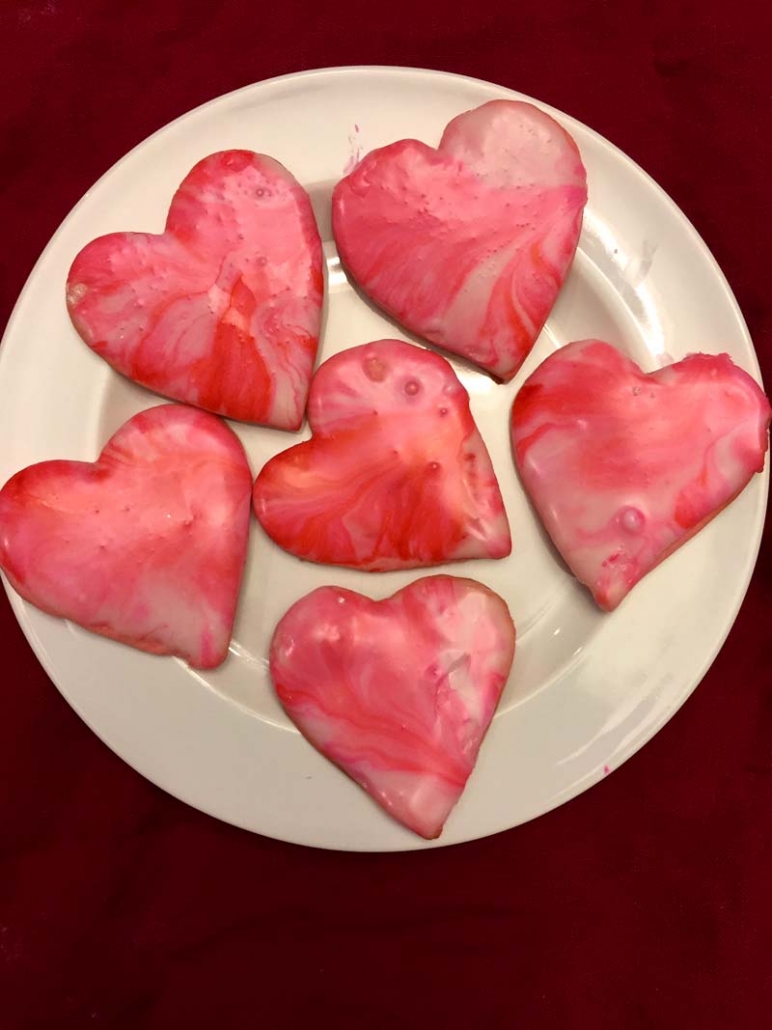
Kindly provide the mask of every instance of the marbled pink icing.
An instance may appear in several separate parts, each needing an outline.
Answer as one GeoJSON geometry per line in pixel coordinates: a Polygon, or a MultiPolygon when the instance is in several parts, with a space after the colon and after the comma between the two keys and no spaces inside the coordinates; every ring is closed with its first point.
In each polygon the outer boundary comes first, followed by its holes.
{"type": "Polygon", "coordinates": [[[503,100],[489,102],[450,121],[437,150],[415,140],[403,140],[369,153],[336,187],[333,196],[333,228],[341,259],[370,299],[417,334],[480,365],[504,381],[512,378],[533,346],[569,270],[578,241],[587,194],[585,170],[573,138],[551,118],[531,104],[503,100]]]}
{"type": "Polygon", "coordinates": [[[300,600],[285,614],[274,633],[270,653],[270,670],[276,690],[287,713],[310,742],[362,786],[390,815],[423,837],[436,839],[464,788],[507,679],[514,656],[515,630],[508,608],[499,596],[475,581],[442,575],[420,579],[386,600],[379,602],[337,587],[322,587],[300,600]]]}
{"type": "Polygon", "coordinates": [[[428,566],[452,560],[506,556],[511,548],[509,529],[498,484],[487,450],[472,418],[467,394],[447,361],[438,355],[400,341],[384,340],[349,349],[328,359],[315,374],[310,393],[307,417],[314,437],[277,455],[264,466],[254,486],[254,510],[267,533],[283,548],[306,560],[351,566],[372,571],[428,566]]]}
{"type": "Polygon", "coordinates": [[[555,544],[576,577],[589,588],[600,607],[612,611],[643,576],[685,542],[733,500],[763,466],[771,408],[759,386],[726,355],[697,354],[648,375],[617,349],[595,339],[571,343],[548,357],[525,382],[515,400],[512,412],[512,442],[520,478],[555,544]]]}
{"type": "Polygon", "coordinates": [[[242,446],[233,432],[215,416],[179,405],[161,405],[134,416],[112,436],[96,462],[49,461],[27,467],[12,477],[0,491],[0,565],[18,594],[46,612],[72,620],[90,630],[151,653],[180,655],[195,667],[210,668],[222,663],[228,650],[245,559],[250,517],[251,474],[242,446]]]}
{"type": "Polygon", "coordinates": [[[174,195],[163,235],[125,231],[98,238],[81,250],[71,267],[67,285],[67,303],[73,323],[85,342],[121,373],[159,393],[232,418],[287,429],[298,429],[302,420],[319,338],[323,287],[321,243],[308,196],[290,173],[274,159],[247,151],[234,150],[211,154],[193,168],[174,195]]]}

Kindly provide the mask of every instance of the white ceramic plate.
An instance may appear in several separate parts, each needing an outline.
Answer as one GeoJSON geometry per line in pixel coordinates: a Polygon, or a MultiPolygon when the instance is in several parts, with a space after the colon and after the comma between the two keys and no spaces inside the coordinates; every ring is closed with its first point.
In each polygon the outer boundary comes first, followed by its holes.
{"type": "MultiPolygon", "coordinates": [[[[518,651],[512,673],[470,783],[439,841],[429,845],[394,823],[349,779],[314,751],[292,727],[272,693],[265,656],[273,628],[291,603],[320,584],[338,584],[381,598],[427,572],[372,574],[304,564],[274,547],[255,522],[231,654],[214,673],[196,674],[179,661],[141,654],[36,611],[10,591],[14,611],[41,662],[67,700],[96,733],[129,764],[169,792],[214,816],[273,837],[323,847],[357,850],[394,850],[432,847],[484,836],[529,820],[585,790],[637,750],[663,725],[699,682],[727,635],[745,593],[760,541],[767,487],[766,471],[709,527],[645,579],[614,614],[603,615],[557,559],[527,504],[512,465],[508,434],[510,404],[522,381],[551,350],[574,339],[597,335],[623,348],[648,371],[695,350],[728,351],[737,364],[760,376],[747,330],[725,279],[694,229],[664,193],[627,157],[584,125],[546,107],[574,135],[588,170],[589,198],[578,254],[568,281],[536,347],[515,381],[503,387],[455,362],[493,459],[510,519],[515,550],[508,560],[449,565],[445,571],[479,578],[506,598],[518,627],[518,651]]],[[[162,129],[113,167],[75,207],[40,258],[13,314],[0,354],[0,483],[26,464],[52,458],[94,459],[110,434],[130,415],[161,400],[118,376],[79,340],[66,315],[63,284],[77,250],[95,236],[120,229],[162,231],[171,194],[194,163],[210,152],[236,147],[269,153],[288,166],[311,193],[325,244],[329,286],[320,360],[346,347],[382,337],[411,338],[358,298],[339,266],[330,228],[329,199],[333,185],[362,153],[400,138],[415,137],[435,145],[448,119],[497,96],[528,99],[492,84],[437,72],[378,68],[349,68],[308,72],[258,84],[217,99],[162,129]]],[[[276,431],[234,424],[256,472],[267,458],[300,438],[276,431]]]]}

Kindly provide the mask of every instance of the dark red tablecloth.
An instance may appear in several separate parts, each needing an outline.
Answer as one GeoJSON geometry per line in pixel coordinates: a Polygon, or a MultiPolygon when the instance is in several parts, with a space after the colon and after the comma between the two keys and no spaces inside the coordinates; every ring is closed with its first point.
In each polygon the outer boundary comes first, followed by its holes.
{"type": "MultiPolygon", "coordinates": [[[[645,749],[595,789],[532,824],[468,845],[418,854],[374,856],[329,853],[285,845],[220,824],[164,794],[111,754],[70,710],[34,659],[3,595],[0,608],[0,1028],[37,1026],[452,1027],[732,1030],[770,1026],[772,929],[772,542],[768,528],[756,575],[730,638],[702,685],[675,718],[645,749]]],[[[398,0],[386,5],[340,0],[329,6],[205,0],[4,0],[0,7],[0,317],[4,322],[41,249],[78,197],[124,152],[176,116],[209,98],[262,78],[312,67],[378,63],[439,68],[490,79],[541,99],[593,126],[638,161],[683,207],[722,265],[748,321],[767,381],[772,383],[772,308],[770,294],[772,60],[765,2],[661,0],[443,4],[398,0]]]]}

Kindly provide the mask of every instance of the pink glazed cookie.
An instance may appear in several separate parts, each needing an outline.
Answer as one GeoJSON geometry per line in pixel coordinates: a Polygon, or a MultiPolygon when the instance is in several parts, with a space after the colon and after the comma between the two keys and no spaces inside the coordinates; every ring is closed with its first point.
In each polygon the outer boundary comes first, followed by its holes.
{"type": "Polygon", "coordinates": [[[515,628],[504,600],[478,582],[441,575],[420,579],[379,603],[352,591],[325,586],[302,598],[286,613],[275,630],[270,651],[270,671],[280,702],[306,738],[364,788],[391,816],[424,838],[436,838],[465,787],[507,679],[514,658],[515,628]]]}
{"type": "Polygon", "coordinates": [[[336,187],[333,196],[333,230],[342,261],[360,287],[373,301],[410,330],[445,349],[465,357],[502,380],[511,379],[529,353],[552,308],[570,268],[578,242],[587,195],[586,173],[575,141],[553,118],[529,103],[497,99],[458,116],[447,125],[437,150],[409,138],[370,152],[336,187]]]}
{"type": "Polygon", "coordinates": [[[769,402],[755,381],[724,355],[695,354],[648,375],[617,349],[596,339],[571,343],[548,357],[526,381],[514,401],[511,426],[514,457],[523,484],[552,539],[574,575],[589,588],[601,609],[613,610],[640,579],[694,535],[734,499],[764,466],[770,410],[769,402]]]}
{"type": "Polygon", "coordinates": [[[73,324],[86,343],[116,370],[157,393],[231,418],[293,431],[301,425],[320,332],[323,285],[321,243],[308,196],[291,174],[274,159],[240,149],[208,155],[192,169],[173,197],[164,233],[117,232],[92,241],[76,256],[67,279],[67,304],[73,324]]]}
{"type": "Polygon", "coordinates": [[[0,566],[19,595],[47,613],[69,619],[87,629],[151,653],[178,655],[197,668],[213,668],[227,656],[245,560],[250,516],[251,473],[239,439],[219,418],[181,405],[161,405],[134,416],[110,438],[96,462],[48,461],[32,465],[13,476],[0,491],[0,566]]]}
{"type": "Polygon", "coordinates": [[[505,557],[511,551],[510,532],[498,484],[486,447],[470,412],[468,395],[446,360],[434,353],[397,340],[383,340],[348,349],[328,359],[314,375],[307,414],[314,437],[275,456],[262,468],[254,487],[254,510],[262,526],[276,543],[302,559],[375,571],[429,566],[453,560],[505,557]]]}

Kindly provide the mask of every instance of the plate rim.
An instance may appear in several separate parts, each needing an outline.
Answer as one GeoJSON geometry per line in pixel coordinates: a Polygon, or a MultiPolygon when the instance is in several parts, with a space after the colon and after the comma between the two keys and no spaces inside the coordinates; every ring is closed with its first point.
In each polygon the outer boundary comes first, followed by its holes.
{"type": "MultiPolygon", "coordinates": [[[[158,136],[220,104],[232,103],[236,98],[282,83],[318,78],[333,78],[371,73],[393,75],[397,78],[406,75],[481,85],[532,103],[571,127],[575,126],[592,137],[602,149],[634,170],[675,218],[707,260],[747,347],[749,361],[755,380],[764,388],[757,354],[746,323],[727,278],[710,249],[686,214],[661,186],[632,158],[596,130],[563,111],[510,87],[475,77],[440,70],[396,65],[345,65],[307,69],[253,82],[205,101],[178,116],[145,137],[113,163],[86,191],[62,219],[35,262],[12,308],[0,346],[0,381],[6,364],[4,343],[14,332],[41,265],[64,231],[94,191],[122,165],[158,136]]],[[[264,831],[234,820],[168,786],[158,778],[142,771],[108,740],[83,712],[79,704],[59,683],[47,650],[30,620],[27,602],[14,592],[4,575],[0,575],[15,616],[37,659],[56,688],[96,737],[137,773],[177,799],[217,819],[278,840],[329,850],[360,852],[408,851],[451,846],[514,828],[557,808],[604,778],[603,770],[591,770],[553,797],[550,805],[528,819],[484,834],[475,833],[452,840],[396,842],[394,847],[331,844],[309,841],[264,831]]],[[[657,719],[640,727],[634,743],[628,743],[620,756],[615,755],[614,770],[637,753],[676,713],[704,678],[733,628],[754,573],[763,537],[764,515],[768,499],[770,462],[766,462],[757,489],[757,530],[754,544],[748,551],[745,574],[735,585],[735,598],[725,627],[695,672],[667,705],[659,709],[657,719]]]]}

